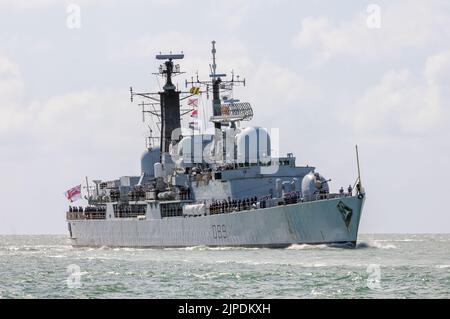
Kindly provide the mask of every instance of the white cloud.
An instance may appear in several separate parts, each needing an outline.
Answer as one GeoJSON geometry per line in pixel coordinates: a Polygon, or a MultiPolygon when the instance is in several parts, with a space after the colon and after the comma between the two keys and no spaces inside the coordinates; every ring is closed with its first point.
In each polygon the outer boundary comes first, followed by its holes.
{"type": "Polygon", "coordinates": [[[82,145],[88,145],[90,149],[100,149],[120,152],[125,151],[136,150],[136,145],[144,146],[144,126],[139,124],[140,116],[138,106],[130,104],[128,89],[85,90],[52,97],[45,100],[39,100],[23,101],[24,84],[18,66],[8,59],[0,56],[0,138],[5,142],[0,145],[2,154],[12,156],[23,147],[32,146],[35,152],[46,151],[57,151],[63,149],[78,148],[82,145]],[[20,144],[8,143],[8,141],[20,139],[20,144]],[[136,143],[137,138],[141,143],[136,143]],[[38,143],[34,143],[37,139],[38,143]]]}
{"type": "Polygon", "coordinates": [[[144,141],[145,128],[140,121],[139,107],[130,103],[128,89],[85,90],[59,95],[43,100],[22,101],[23,83],[18,66],[4,57],[0,57],[0,175],[5,182],[0,184],[1,199],[8,198],[0,214],[0,232],[26,233],[47,232],[61,232],[64,218],[61,212],[67,203],[62,191],[82,181],[83,176],[94,178],[116,178],[117,174],[132,175],[139,175],[139,157],[145,146],[144,141]],[[19,216],[28,216],[25,220],[19,216]],[[23,200],[25,193],[27,200],[23,200]]]}
{"type": "Polygon", "coordinates": [[[220,21],[220,25],[229,29],[239,31],[239,26],[240,28],[250,13],[252,6],[256,5],[260,5],[260,1],[246,1],[244,2],[240,0],[228,0],[226,1],[216,1],[209,3],[216,10],[212,10],[211,19],[218,22],[220,21]]]}
{"type": "Polygon", "coordinates": [[[90,5],[97,5],[99,4],[106,5],[110,4],[116,1],[110,0],[34,0],[30,1],[26,0],[0,0],[0,8],[17,9],[21,10],[30,9],[35,9],[51,7],[59,7],[63,6],[64,7],[70,4],[76,4],[85,6],[90,5]]]}
{"type": "Polygon", "coordinates": [[[62,2],[61,1],[55,0],[36,0],[32,1],[20,0],[0,0],[0,7],[12,8],[19,9],[25,9],[43,7],[52,6],[62,2]]]}
{"type": "Polygon", "coordinates": [[[422,133],[440,128],[443,124],[450,125],[448,105],[450,104],[450,96],[448,92],[450,85],[450,50],[431,56],[426,60],[422,74],[416,75],[411,71],[405,68],[387,72],[378,84],[368,89],[365,93],[356,103],[356,107],[349,113],[345,113],[345,119],[350,121],[358,132],[382,134],[409,134],[422,133]]]}
{"type": "Polygon", "coordinates": [[[23,90],[23,82],[20,73],[19,67],[8,58],[4,56],[0,56],[0,134],[4,134],[8,129],[12,129],[22,120],[22,116],[17,114],[17,105],[23,90]]]}
{"type": "Polygon", "coordinates": [[[108,89],[106,90],[98,90],[76,92],[54,97],[44,101],[35,101],[25,106],[20,107],[16,104],[9,108],[2,108],[2,120],[0,128],[4,137],[8,135],[13,135],[19,132],[26,137],[40,140],[39,147],[55,150],[68,148],[77,148],[81,145],[89,145],[88,149],[106,149],[118,151],[128,151],[131,143],[136,143],[136,138],[141,139],[143,148],[144,141],[142,128],[139,128],[139,107],[130,104],[127,90],[120,90],[108,89]]]}
{"type": "Polygon", "coordinates": [[[1,77],[10,76],[18,76],[19,74],[19,69],[18,65],[15,64],[6,57],[2,56],[0,56],[0,75],[1,77]]]}
{"type": "Polygon", "coordinates": [[[188,33],[177,31],[172,31],[159,34],[146,33],[130,40],[126,39],[126,45],[123,45],[119,51],[112,52],[110,57],[114,59],[141,58],[148,58],[152,59],[160,50],[163,54],[171,51],[174,53],[178,53],[182,51],[186,54],[182,65],[193,65],[199,68],[203,68],[207,69],[211,59],[211,41],[216,40],[218,66],[225,69],[231,68],[231,60],[235,67],[243,66],[247,66],[249,62],[246,46],[240,41],[232,37],[220,37],[220,39],[213,36],[188,33]]]}
{"type": "Polygon", "coordinates": [[[311,100],[313,98],[318,97],[319,92],[313,83],[309,82],[292,69],[282,67],[269,61],[262,61],[255,65],[254,70],[249,70],[251,92],[248,94],[257,101],[259,108],[267,107],[267,111],[273,111],[273,107],[281,108],[290,106],[294,103],[298,105],[300,103],[311,100]]]}
{"type": "Polygon", "coordinates": [[[294,46],[301,49],[310,48],[314,50],[318,62],[340,55],[348,55],[363,58],[378,58],[382,56],[400,56],[408,53],[403,50],[425,46],[435,46],[450,41],[450,33],[448,27],[450,20],[449,12],[433,2],[416,2],[412,5],[401,2],[391,3],[381,6],[381,29],[372,29],[367,27],[368,14],[363,6],[350,21],[339,22],[333,21],[326,17],[320,17],[316,18],[308,17],[302,20],[300,31],[296,34],[293,40],[294,46]]]}

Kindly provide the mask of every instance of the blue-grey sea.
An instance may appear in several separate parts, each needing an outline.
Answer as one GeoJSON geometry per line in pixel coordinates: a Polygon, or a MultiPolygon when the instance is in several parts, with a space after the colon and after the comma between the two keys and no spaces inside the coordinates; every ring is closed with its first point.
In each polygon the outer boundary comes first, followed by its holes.
{"type": "Polygon", "coordinates": [[[450,235],[393,235],[361,235],[356,250],[339,247],[296,245],[286,249],[260,249],[195,247],[183,249],[160,249],[72,248],[66,236],[0,236],[0,298],[450,298],[450,235]]]}

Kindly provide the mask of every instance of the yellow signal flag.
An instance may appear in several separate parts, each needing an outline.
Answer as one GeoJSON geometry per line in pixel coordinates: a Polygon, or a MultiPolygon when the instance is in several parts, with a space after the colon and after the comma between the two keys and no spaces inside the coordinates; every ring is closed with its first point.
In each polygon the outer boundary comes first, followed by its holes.
{"type": "Polygon", "coordinates": [[[193,87],[190,89],[190,93],[196,95],[200,94],[200,88],[198,87],[193,87]]]}

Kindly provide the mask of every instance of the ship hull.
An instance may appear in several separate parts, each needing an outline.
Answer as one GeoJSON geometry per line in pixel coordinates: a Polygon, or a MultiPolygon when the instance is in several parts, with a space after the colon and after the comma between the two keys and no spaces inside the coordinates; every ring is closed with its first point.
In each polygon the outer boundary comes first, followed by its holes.
{"type": "Polygon", "coordinates": [[[324,244],[347,243],[354,246],[357,240],[359,224],[365,199],[354,196],[286,205],[247,211],[198,217],[189,217],[167,218],[151,220],[125,219],[95,220],[84,220],[70,221],[71,242],[74,247],[129,247],[156,248],[204,246],[218,247],[223,246],[236,247],[263,247],[280,248],[289,246],[293,244],[324,244]]]}

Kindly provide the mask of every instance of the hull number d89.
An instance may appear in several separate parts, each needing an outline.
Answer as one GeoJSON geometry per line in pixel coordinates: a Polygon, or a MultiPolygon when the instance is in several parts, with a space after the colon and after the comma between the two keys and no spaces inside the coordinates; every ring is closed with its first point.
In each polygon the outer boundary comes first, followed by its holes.
{"type": "Polygon", "coordinates": [[[227,230],[225,225],[212,225],[212,234],[214,239],[223,239],[227,238],[227,230]]]}

